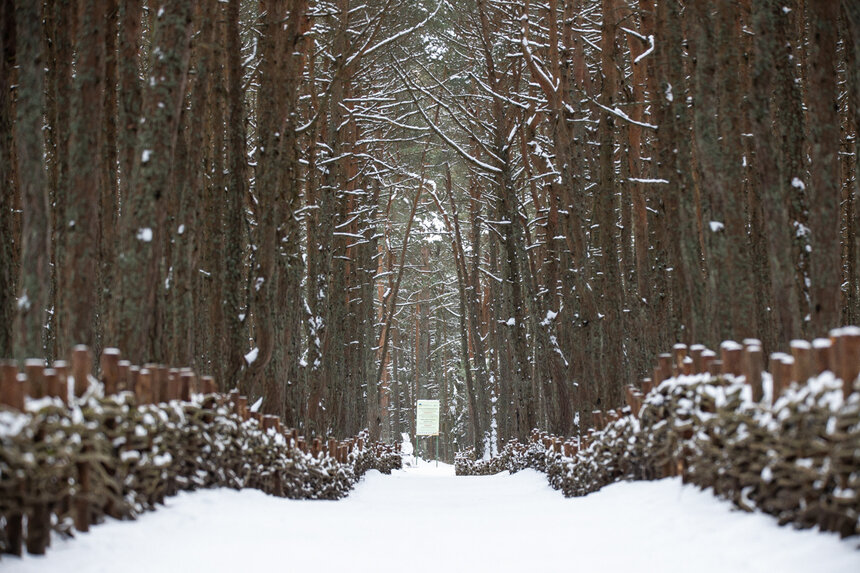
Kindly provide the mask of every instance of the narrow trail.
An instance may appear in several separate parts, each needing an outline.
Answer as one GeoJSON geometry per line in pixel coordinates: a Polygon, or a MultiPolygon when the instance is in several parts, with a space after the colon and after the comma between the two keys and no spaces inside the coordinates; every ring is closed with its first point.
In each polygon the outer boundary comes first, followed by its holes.
{"type": "Polygon", "coordinates": [[[706,571],[761,572],[821,571],[831,573],[860,571],[858,540],[840,541],[834,535],[778,527],[774,518],[733,511],[730,505],[675,479],[613,485],[582,499],[565,499],[547,486],[545,476],[529,470],[513,475],[455,478],[451,467],[430,465],[385,476],[372,471],[347,499],[335,502],[281,500],[254,491],[210,490],[169,498],[166,508],[143,515],[137,522],[109,522],[72,541],[56,541],[45,558],[3,559],[0,570],[10,573],[64,571],[79,573],[112,572],[274,572],[503,571],[702,572],[706,571]]]}

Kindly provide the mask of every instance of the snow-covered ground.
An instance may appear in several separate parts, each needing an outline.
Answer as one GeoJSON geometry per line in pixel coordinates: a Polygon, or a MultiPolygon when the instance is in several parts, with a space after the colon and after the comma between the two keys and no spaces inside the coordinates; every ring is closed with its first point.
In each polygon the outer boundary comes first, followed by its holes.
{"type": "Polygon", "coordinates": [[[169,498],[168,507],[142,516],[137,522],[108,522],[69,542],[56,541],[46,557],[4,558],[0,564],[3,573],[44,572],[246,572],[250,571],[291,572],[556,571],[647,572],[856,572],[860,571],[860,540],[840,541],[835,535],[778,527],[772,517],[733,511],[730,505],[676,479],[612,485],[584,498],[566,499],[547,486],[545,476],[531,470],[488,477],[454,477],[451,466],[426,464],[387,476],[372,471],[347,499],[339,501],[293,501],[271,498],[256,491],[208,490],[169,498]]]}

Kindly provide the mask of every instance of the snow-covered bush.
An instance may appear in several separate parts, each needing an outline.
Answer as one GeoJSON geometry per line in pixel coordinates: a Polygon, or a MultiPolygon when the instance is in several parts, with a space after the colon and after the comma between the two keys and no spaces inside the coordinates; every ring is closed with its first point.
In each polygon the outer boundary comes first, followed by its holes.
{"type": "Polygon", "coordinates": [[[817,526],[846,536],[860,533],[860,394],[854,392],[844,401],[841,382],[827,372],[803,385],[792,385],[770,406],[771,379],[765,374],[765,401],[753,402],[751,388],[739,377],[702,375],[680,376],[664,381],[646,396],[638,417],[628,412],[585,440],[586,446],[568,456],[555,451],[537,437],[527,448],[518,443],[508,444],[495,459],[474,461],[467,453],[457,458],[457,475],[480,475],[530,467],[546,473],[550,484],[568,496],[583,496],[619,480],[654,479],[678,475],[735,503],[745,510],[758,509],[777,517],[781,523],[792,523],[800,527],[817,526]]]}
{"type": "MultiPolygon", "coordinates": [[[[125,392],[104,398],[92,393],[69,406],[54,397],[28,401],[25,413],[0,407],[0,521],[7,523],[42,511],[42,519],[28,518],[30,535],[55,514],[54,530],[70,534],[76,511],[86,512],[89,522],[98,522],[106,516],[132,518],[179,491],[213,487],[252,488],[277,496],[299,499],[338,499],[346,496],[357,480],[371,468],[387,473],[401,466],[399,455],[362,437],[365,447],[354,447],[344,464],[323,452],[314,454],[301,451],[290,437],[273,429],[264,430],[253,417],[245,421],[235,413],[227,397],[219,395],[194,395],[191,400],[137,406],[133,393],[125,392]]],[[[0,538],[0,550],[20,541],[0,538]]]]}

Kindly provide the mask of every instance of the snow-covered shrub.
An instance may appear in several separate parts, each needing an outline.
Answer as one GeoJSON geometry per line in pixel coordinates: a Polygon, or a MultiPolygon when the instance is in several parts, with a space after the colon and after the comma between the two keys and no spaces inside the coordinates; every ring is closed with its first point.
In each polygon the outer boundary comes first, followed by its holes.
{"type": "MultiPolygon", "coordinates": [[[[224,395],[194,395],[192,400],[137,406],[134,395],[126,392],[103,398],[93,392],[68,407],[58,399],[29,400],[24,413],[0,407],[0,521],[5,522],[37,510],[56,515],[55,531],[69,532],[76,505],[82,502],[91,522],[98,522],[105,516],[132,518],[179,491],[213,487],[252,488],[277,496],[299,499],[338,499],[346,496],[357,480],[370,468],[387,473],[401,466],[401,457],[375,443],[353,449],[345,464],[322,452],[315,455],[301,451],[289,437],[272,429],[264,430],[254,418],[242,421],[224,395]]],[[[0,551],[12,541],[0,538],[0,551]]],[[[30,520],[31,531],[38,520],[30,520]]]]}
{"type": "Polygon", "coordinates": [[[770,375],[764,374],[765,401],[753,402],[751,389],[741,377],[701,375],[680,376],[666,380],[646,396],[638,417],[628,413],[591,435],[585,447],[568,456],[548,448],[538,439],[524,449],[521,444],[507,445],[497,458],[475,461],[466,454],[457,458],[457,475],[480,475],[530,467],[546,473],[550,484],[568,496],[583,496],[619,480],[655,479],[677,475],[734,502],[739,508],[764,511],[777,517],[781,522],[839,532],[843,536],[860,534],[860,394],[854,392],[844,401],[841,382],[827,372],[802,385],[792,385],[770,406],[770,375]]]}

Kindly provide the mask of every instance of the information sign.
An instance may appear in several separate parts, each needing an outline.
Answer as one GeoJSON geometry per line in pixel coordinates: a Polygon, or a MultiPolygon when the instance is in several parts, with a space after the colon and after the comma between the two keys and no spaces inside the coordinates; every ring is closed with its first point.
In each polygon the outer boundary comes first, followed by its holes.
{"type": "Polygon", "coordinates": [[[433,436],[439,434],[439,400],[417,400],[417,406],[416,429],[416,435],[421,436],[433,436]]]}

